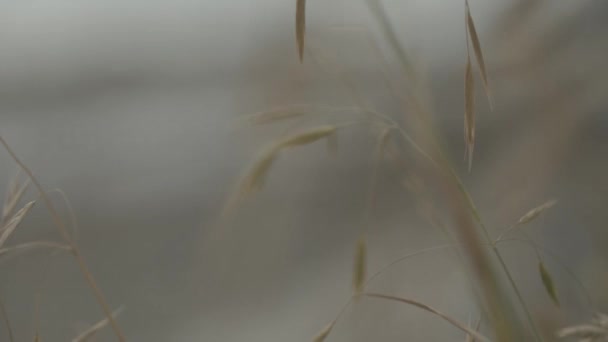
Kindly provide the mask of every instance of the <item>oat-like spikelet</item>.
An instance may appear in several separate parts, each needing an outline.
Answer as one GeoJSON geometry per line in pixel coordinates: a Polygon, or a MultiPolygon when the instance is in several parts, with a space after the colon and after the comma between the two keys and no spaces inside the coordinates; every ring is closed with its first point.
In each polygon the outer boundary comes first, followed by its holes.
{"type": "Polygon", "coordinates": [[[539,216],[545,211],[553,207],[557,202],[556,200],[550,200],[534,208],[529,211],[518,220],[517,224],[520,225],[525,224],[535,219],[539,216]]]}
{"type": "Polygon", "coordinates": [[[355,255],[354,259],[353,282],[353,289],[356,295],[360,294],[364,290],[364,286],[366,278],[366,264],[367,252],[366,243],[364,237],[361,237],[357,243],[355,255]]]}

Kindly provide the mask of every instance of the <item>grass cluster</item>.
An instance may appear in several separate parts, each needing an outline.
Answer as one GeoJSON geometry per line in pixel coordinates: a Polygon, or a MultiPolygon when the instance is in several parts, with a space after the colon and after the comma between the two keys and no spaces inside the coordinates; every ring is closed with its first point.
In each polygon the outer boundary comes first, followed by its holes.
{"type": "MultiPolygon", "coordinates": [[[[406,93],[393,89],[394,95],[402,100],[403,106],[401,113],[382,113],[366,105],[366,101],[357,91],[347,74],[336,72],[337,77],[353,96],[353,116],[363,114],[366,118],[344,122],[335,120],[330,115],[319,119],[323,123],[315,127],[309,127],[272,144],[270,148],[257,159],[241,181],[235,194],[241,199],[261,189],[279,153],[288,148],[314,143],[325,139],[329,146],[337,146],[335,142],[341,131],[355,125],[369,125],[375,128],[377,143],[376,162],[387,159],[415,172],[406,160],[419,160],[425,173],[424,182],[437,185],[444,199],[443,203],[434,203],[424,200],[429,223],[442,229],[449,238],[455,236],[454,243],[440,248],[456,248],[470,271],[471,282],[478,295],[481,318],[475,327],[414,299],[366,291],[366,281],[372,279],[390,267],[409,258],[411,255],[396,260],[367,279],[365,235],[357,243],[354,261],[352,297],[335,319],[325,326],[313,340],[319,342],[329,339],[333,328],[346,307],[361,297],[398,302],[424,310],[448,322],[465,333],[467,341],[544,341],[574,336],[580,337],[582,341],[602,341],[608,338],[602,313],[590,324],[565,328],[557,332],[542,330],[539,325],[542,317],[535,317],[497,246],[502,242],[515,241],[524,243],[535,251],[539,279],[547,295],[556,306],[560,307],[560,296],[552,276],[543,259],[547,257],[553,259],[579,284],[582,292],[587,293],[572,271],[553,254],[544,250],[527,235],[523,226],[532,222],[558,203],[552,199],[531,209],[495,238],[491,236],[467,188],[446,154],[431,112],[431,104],[426,102],[428,89],[420,80],[424,79],[401,45],[380,1],[368,0],[367,5],[398,60],[409,87],[406,93]],[[444,223],[435,215],[439,206],[447,208],[452,222],[444,223]],[[524,239],[504,238],[514,230],[522,232],[524,239]],[[515,293],[515,302],[510,300],[509,292],[515,293]],[[485,336],[480,329],[481,325],[485,327],[485,336]]],[[[490,111],[493,107],[493,97],[481,42],[468,1],[465,0],[463,29],[467,54],[463,67],[464,127],[464,153],[469,172],[473,166],[473,153],[476,142],[475,74],[479,75],[490,111]]],[[[295,19],[296,44],[300,63],[306,54],[316,62],[322,60],[315,49],[306,49],[306,0],[297,0],[295,19]]],[[[286,108],[256,114],[251,121],[261,124],[298,120],[308,112],[295,108],[286,108]]],[[[519,4],[515,11],[527,11],[530,7],[519,4]]],[[[370,202],[374,196],[374,178],[369,192],[370,202]]],[[[313,107],[308,113],[332,110],[313,107]]],[[[230,201],[230,209],[236,202],[230,201]]],[[[382,59],[382,52],[376,51],[382,59]]],[[[342,111],[336,107],[333,112],[342,111]]]]}
{"type": "MultiPolygon", "coordinates": [[[[608,318],[601,313],[590,323],[564,328],[556,332],[543,331],[539,326],[540,317],[535,317],[497,246],[508,241],[518,241],[533,249],[537,258],[539,281],[554,304],[560,307],[560,294],[544,258],[550,258],[576,280],[576,276],[553,254],[543,249],[525,234],[525,226],[546,213],[558,203],[553,199],[532,208],[496,237],[491,236],[465,184],[447,155],[434,120],[424,79],[401,45],[381,3],[376,0],[367,0],[368,8],[400,64],[409,88],[404,92],[393,87],[394,95],[403,101],[401,113],[383,113],[369,106],[353,85],[347,74],[338,72],[336,76],[353,96],[354,105],[347,107],[315,106],[292,106],[254,114],[249,118],[253,124],[266,125],[281,122],[293,122],[320,112],[328,115],[314,115],[319,124],[302,127],[271,143],[250,166],[227,203],[224,215],[230,215],[243,199],[261,191],[268,180],[274,164],[285,154],[314,143],[325,142],[331,154],[338,151],[338,137],[343,131],[355,126],[370,126],[377,142],[375,152],[376,164],[386,160],[394,163],[406,172],[425,174],[420,179],[438,189],[442,199],[441,204],[419,196],[430,224],[444,231],[452,243],[427,249],[399,258],[372,274],[367,268],[368,251],[365,232],[355,246],[353,269],[352,296],[335,318],[324,327],[313,340],[319,342],[331,339],[332,330],[346,308],[362,298],[396,302],[426,311],[463,332],[467,341],[543,341],[574,336],[582,341],[602,341],[608,339],[608,318]],[[477,293],[480,317],[476,324],[460,321],[448,313],[415,299],[368,291],[366,284],[389,268],[416,255],[447,248],[455,248],[469,271],[471,282],[477,293]],[[451,222],[443,222],[437,215],[438,208],[446,208],[451,222]],[[331,113],[351,113],[353,118],[346,121],[336,119],[331,113]],[[510,238],[509,234],[516,230],[523,233],[524,238],[510,238]],[[407,160],[417,160],[420,169],[415,170],[407,160]],[[515,294],[515,301],[511,301],[510,292],[515,294]]],[[[109,326],[119,341],[127,340],[115,318],[122,309],[111,310],[81,254],[76,240],[43,187],[31,171],[12,150],[0,135],[0,143],[27,177],[23,182],[18,176],[10,186],[4,201],[0,223],[0,257],[34,248],[48,248],[68,253],[74,258],[84,279],[104,314],[104,318],[74,338],[74,342],[88,340],[100,329],[109,326]],[[42,202],[50,214],[59,236],[57,241],[36,241],[15,245],[10,245],[10,238],[36,202],[42,202]],[[30,183],[36,189],[37,199],[19,206],[30,183]]],[[[474,166],[474,152],[476,141],[475,74],[479,76],[489,108],[493,108],[493,92],[480,38],[469,3],[465,0],[463,6],[463,41],[467,48],[463,70],[463,127],[465,163],[470,171],[474,166]]],[[[316,61],[321,60],[317,52],[306,47],[306,0],[296,0],[295,23],[295,39],[299,60],[304,63],[308,57],[316,61]]],[[[9,316],[0,300],[0,314],[10,342],[15,342],[9,316]]],[[[370,204],[366,210],[372,211],[377,173],[373,171],[368,194],[370,204]]],[[[424,191],[419,184],[409,184],[410,191],[424,191]]]]}

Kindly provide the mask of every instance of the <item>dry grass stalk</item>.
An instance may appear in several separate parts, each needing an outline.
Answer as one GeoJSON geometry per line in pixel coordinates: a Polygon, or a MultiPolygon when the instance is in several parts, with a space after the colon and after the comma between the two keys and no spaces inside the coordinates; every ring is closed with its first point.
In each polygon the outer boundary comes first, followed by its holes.
{"type": "Polygon", "coordinates": [[[7,240],[19,225],[23,219],[35,204],[35,201],[31,201],[13,215],[0,229],[0,247],[2,247],[7,240]]]}
{"type": "Polygon", "coordinates": [[[361,237],[357,243],[354,261],[353,282],[353,289],[355,294],[357,295],[361,294],[364,289],[365,282],[366,276],[366,264],[367,252],[366,243],[364,237],[361,237]]]}
{"type": "Polygon", "coordinates": [[[528,212],[519,219],[517,223],[518,225],[522,225],[530,222],[535,219],[539,216],[545,211],[553,207],[557,202],[557,200],[550,200],[534,208],[528,212]]]}
{"type": "Polygon", "coordinates": [[[554,303],[559,307],[560,305],[559,299],[557,293],[557,291],[555,287],[554,282],[550,274],[542,261],[539,261],[539,272],[544,287],[546,291],[551,298],[554,303]]]}
{"type": "Polygon", "coordinates": [[[0,138],[0,143],[14,161],[29,178],[37,190],[44,204],[48,210],[55,226],[62,237],[69,246],[73,255],[84,278],[109,322],[116,336],[120,342],[125,342],[126,340],[120,328],[112,316],[109,306],[106,301],[93,276],[89,269],[76,244],[70,236],[66,226],[47,193],[32,172],[20,159],[15,153],[1,135],[0,138]]]}
{"type": "Polygon", "coordinates": [[[479,38],[475,26],[470,10],[468,0],[465,0],[466,20],[466,25],[468,36],[472,44],[474,52],[479,68],[481,76],[483,86],[491,108],[493,108],[493,105],[488,84],[487,72],[479,38]]]}
{"type": "Polygon", "coordinates": [[[21,184],[19,182],[19,174],[11,181],[5,199],[2,211],[2,217],[1,222],[5,223],[9,220],[15,209],[17,205],[23,196],[29,184],[29,180],[27,180],[21,184]]]}
{"type": "Polygon", "coordinates": [[[296,16],[295,20],[296,30],[296,37],[298,49],[299,58],[300,62],[303,62],[304,46],[305,35],[306,17],[306,0],[296,0],[296,16]]]}
{"type": "MultiPolygon", "coordinates": [[[[72,340],[72,342],[84,342],[88,340],[94,336],[98,332],[109,324],[109,320],[106,316],[106,318],[101,320],[93,325],[88,329],[84,331],[72,340]]],[[[123,306],[114,311],[111,315],[114,320],[123,310],[123,306]]]]}
{"type": "Polygon", "coordinates": [[[313,342],[324,342],[331,332],[335,323],[335,321],[333,321],[328,324],[317,334],[313,340],[313,342]]]}
{"type": "Polygon", "coordinates": [[[433,314],[443,319],[455,327],[473,336],[475,340],[483,342],[490,342],[490,339],[482,335],[476,331],[470,328],[465,324],[439,311],[432,307],[420,302],[410,299],[389,295],[374,293],[363,293],[362,295],[369,297],[395,301],[403,303],[417,307],[433,314]]]}
{"type": "Polygon", "coordinates": [[[467,60],[465,70],[465,110],[464,121],[465,143],[465,157],[468,162],[468,169],[471,170],[474,149],[475,139],[475,93],[474,95],[475,88],[471,65],[470,56],[467,55],[467,60]]]}

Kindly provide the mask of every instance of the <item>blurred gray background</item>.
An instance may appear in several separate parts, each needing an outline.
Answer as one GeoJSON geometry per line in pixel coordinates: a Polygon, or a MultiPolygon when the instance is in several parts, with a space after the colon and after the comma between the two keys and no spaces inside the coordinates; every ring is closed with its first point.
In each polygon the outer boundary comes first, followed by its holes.
{"type": "MultiPolygon", "coordinates": [[[[370,274],[392,260],[419,249],[446,244],[448,239],[416,214],[417,197],[403,190],[400,170],[385,162],[379,170],[378,205],[369,221],[364,214],[373,161],[374,137],[361,127],[339,133],[339,156],[329,157],[322,143],[289,152],[274,166],[264,191],[244,203],[228,221],[220,221],[220,213],[234,185],[261,148],[292,126],[252,127],[239,119],[244,115],[291,104],[354,106],[353,99],[333,72],[343,70],[373,107],[399,117],[400,104],[386,87],[386,74],[407,85],[390,49],[363,1],[307,1],[307,50],[303,65],[298,62],[294,29],[295,1],[261,0],[92,1],[30,0],[0,2],[0,133],[49,191],[58,188],[67,194],[77,218],[77,234],[80,247],[110,305],[126,307],[118,321],[130,341],[308,341],[339,312],[349,298],[354,245],[363,228],[368,227],[370,274]]],[[[606,262],[607,137],[606,4],[600,0],[558,5],[543,1],[469,1],[484,49],[496,106],[491,113],[478,86],[478,137],[473,172],[469,174],[462,159],[463,73],[466,54],[463,1],[392,1],[383,1],[400,41],[429,81],[436,117],[451,155],[495,236],[530,209],[550,198],[560,199],[557,207],[527,229],[538,243],[556,252],[588,288],[598,309],[605,305],[606,262]]],[[[103,317],[71,257],[40,249],[0,260],[0,293],[18,341],[32,340],[37,330],[42,341],[66,341],[103,317]]],[[[394,267],[370,284],[371,289],[418,299],[466,321],[478,313],[463,267],[449,248],[415,257],[394,267]]],[[[330,341],[438,341],[464,338],[463,334],[424,312],[396,304],[364,300],[345,311],[330,341]]],[[[538,278],[534,251],[517,244],[505,244],[504,252],[533,309],[553,319],[549,326],[584,321],[591,310],[577,284],[555,262],[547,261],[554,274],[563,303],[561,311],[553,307],[538,278]]],[[[6,245],[59,238],[44,207],[39,203],[6,245]]],[[[18,169],[5,152],[0,154],[0,190],[4,191],[18,169]]],[[[55,191],[51,194],[67,220],[67,207],[55,191]]],[[[97,336],[99,341],[112,341],[108,328],[97,336]]],[[[5,326],[0,327],[0,340],[6,341],[5,326]]],[[[305,124],[325,123],[321,116],[305,124]]],[[[37,197],[32,189],[26,199],[37,197]]]]}

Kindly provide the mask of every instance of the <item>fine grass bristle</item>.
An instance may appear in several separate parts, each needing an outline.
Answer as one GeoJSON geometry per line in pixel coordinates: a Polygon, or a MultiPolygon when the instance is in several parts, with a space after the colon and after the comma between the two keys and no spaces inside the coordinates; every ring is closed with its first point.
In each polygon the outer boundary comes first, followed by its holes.
{"type": "MultiPolygon", "coordinates": [[[[84,342],[90,339],[98,332],[102,329],[109,324],[109,319],[105,318],[96,323],[73,339],[72,342],[84,342]]],[[[122,311],[123,311],[124,307],[120,307],[114,311],[111,315],[114,320],[122,311]]]]}
{"type": "Polygon", "coordinates": [[[300,62],[303,62],[304,48],[305,33],[306,19],[306,0],[296,0],[296,16],[295,20],[296,32],[296,37],[298,49],[299,58],[300,62]]]}
{"type": "Polygon", "coordinates": [[[527,224],[528,223],[540,216],[543,212],[553,207],[557,202],[557,200],[552,199],[532,209],[520,218],[517,223],[519,225],[527,224]]]}
{"type": "Polygon", "coordinates": [[[335,323],[335,321],[333,321],[329,323],[314,337],[313,342],[324,342],[331,332],[335,323]]]}
{"type": "Polygon", "coordinates": [[[35,201],[31,201],[13,215],[5,224],[0,227],[0,248],[1,248],[18,226],[26,215],[31,209],[35,203],[35,201]]]}
{"type": "Polygon", "coordinates": [[[362,237],[358,240],[356,248],[354,261],[353,282],[353,290],[356,295],[363,293],[366,276],[366,257],[367,259],[366,243],[364,237],[362,237]]]}
{"type": "Polygon", "coordinates": [[[544,287],[547,293],[555,304],[559,307],[560,305],[559,299],[557,293],[552,276],[550,274],[542,261],[539,261],[539,272],[544,287]]]}
{"type": "Polygon", "coordinates": [[[488,84],[488,80],[486,68],[481,46],[481,45],[470,10],[468,0],[465,0],[466,20],[466,25],[469,38],[471,42],[478,65],[481,76],[483,86],[491,109],[493,108],[493,103],[488,84]]]}
{"type": "Polygon", "coordinates": [[[475,105],[474,82],[471,65],[470,57],[468,55],[465,68],[465,111],[464,120],[465,142],[465,157],[468,162],[468,170],[470,171],[472,167],[472,163],[475,140],[475,105]]]}

